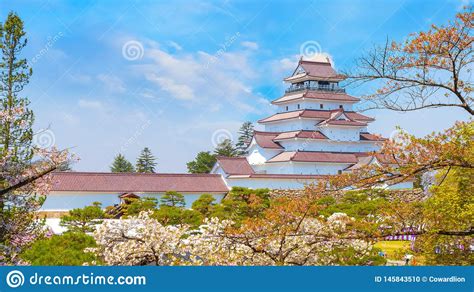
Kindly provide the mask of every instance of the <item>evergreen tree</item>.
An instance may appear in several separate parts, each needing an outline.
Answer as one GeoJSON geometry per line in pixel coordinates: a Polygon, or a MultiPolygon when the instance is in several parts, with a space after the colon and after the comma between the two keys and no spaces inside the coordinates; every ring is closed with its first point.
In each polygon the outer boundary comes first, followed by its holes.
{"type": "Polygon", "coordinates": [[[80,266],[86,263],[93,264],[91,263],[100,264],[101,260],[94,253],[83,251],[87,248],[95,248],[97,245],[93,237],[82,232],[67,232],[60,235],[54,235],[49,238],[45,237],[34,242],[25,252],[21,254],[21,258],[25,260],[34,266],[80,266]]]}
{"type": "Polygon", "coordinates": [[[188,172],[191,173],[209,173],[216,162],[216,158],[215,155],[211,154],[210,152],[206,152],[202,151],[197,154],[196,158],[192,161],[187,163],[188,172]]]}
{"type": "Polygon", "coordinates": [[[225,140],[218,144],[214,152],[217,156],[234,157],[238,156],[239,154],[238,150],[234,147],[231,140],[229,139],[225,139],[225,140]]]}
{"type": "Polygon", "coordinates": [[[250,144],[252,140],[254,132],[254,127],[252,123],[248,121],[244,123],[243,123],[238,133],[239,133],[238,143],[237,141],[236,147],[239,152],[239,155],[243,155],[248,154],[246,150],[250,144]]]}
{"type": "Polygon", "coordinates": [[[138,159],[137,160],[136,167],[136,171],[142,173],[154,173],[156,164],[155,160],[157,160],[155,158],[148,147],[145,147],[142,151],[138,159]]]}
{"type": "Polygon", "coordinates": [[[67,215],[62,216],[60,222],[60,226],[66,227],[69,232],[94,232],[96,225],[103,222],[99,219],[103,219],[105,215],[101,207],[101,202],[93,202],[91,206],[87,206],[83,208],[76,208],[69,211],[67,215]]]}
{"type": "Polygon", "coordinates": [[[34,119],[33,112],[27,108],[29,102],[27,98],[19,96],[24,87],[28,84],[32,71],[26,60],[20,57],[22,49],[27,45],[23,22],[16,13],[10,12],[4,24],[0,24],[0,170],[0,261],[4,263],[15,263],[17,255],[23,247],[18,245],[18,240],[23,240],[26,236],[33,238],[42,232],[42,225],[37,219],[36,211],[40,208],[44,200],[35,194],[32,185],[24,186],[21,192],[15,192],[26,175],[34,174],[34,177],[38,178],[55,169],[55,165],[46,170],[41,168],[42,162],[38,160],[33,164],[32,158],[34,149],[32,143],[33,132],[32,127],[34,119]]]}
{"type": "Polygon", "coordinates": [[[27,42],[23,28],[23,22],[17,14],[10,12],[3,26],[0,25],[0,48],[1,52],[0,67],[0,114],[12,115],[12,118],[7,121],[3,121],[0,125],[0,148],[2,157],[8,156],[11,163],[18,163],[22,162],[29,163],[32,157],[32,150],[31,143],[33,134],[32,127],[34,118],[31,110],[27,108],[29,104],[28,98],[17,96],[28,83],[29,79],[32,74],[32,70],[29,66],[26,59],[19,59],[18,57],[27,42]]]}
{"type": "Polygon", "coordinates": [[[202,194],[197,200],[193,202],[192,207],[192,209],[199,212],[203,215],[207,217],[211,212],[212,208],[215,204],[215,198],[210,194],[202,194]]]}
{"type": "Polygon", "coordinates": [[[183,195],[175,191],[168,191],[161,197],[160,202],[160,206],[179,207],[185,207],[185,200],[183,195]]]}
{"type": "Polygon", "coordinates": [[[127,160],[126,159],[122,154],[117,154],[119,155],[115,156],[114,160],[110,168],[111,172],[118,173],[129,172],[133,172],[135,171],[133,166],[132,163],[127,160]]]}

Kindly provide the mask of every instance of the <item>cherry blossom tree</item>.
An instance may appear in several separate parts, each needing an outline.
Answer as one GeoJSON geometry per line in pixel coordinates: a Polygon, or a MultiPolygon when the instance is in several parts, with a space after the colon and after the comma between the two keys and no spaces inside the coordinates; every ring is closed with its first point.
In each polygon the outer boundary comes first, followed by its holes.
{"type": "Polygon", "coordinates": [[[473,50],[473,43],[474,37],[472,32],[474,17],[472,7],[468,7],[462,12],[456,15],[456,19],[445,26],[438,26],[434,25],[427,31],[410,35],[406,41],[401,43],[387,40],[384,46],[376,47],[356,62],[357,72],[347,72],[348,76],[352,78],[352,83],[377,82],[382,85],[374,94],[364,97],[368,102],[369,108],[385,108],[398,111],[412,111],[426,108],[449,107],[456,107],[462,109],[474,116],[474,100],[472,96],[473,87],[471,70],[474,61],[473,50]]]}

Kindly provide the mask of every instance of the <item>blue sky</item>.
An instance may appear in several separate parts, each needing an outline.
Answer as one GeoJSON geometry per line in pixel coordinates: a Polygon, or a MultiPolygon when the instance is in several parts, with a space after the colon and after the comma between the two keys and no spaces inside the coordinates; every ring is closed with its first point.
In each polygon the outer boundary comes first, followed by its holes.
{"type": "MultiPolygon", "coordinates": [[[[469,1],[334,1],[61,1],[21,1],[7,0],[0,3],[0,14],[2,21],[11,10],[18,13],[25,22],[28,40],[24,55],[32,65],[34,74],[25,92],[36,115],[36,130],[48,128],[50,141],[61,148],[70,148],[81,159],[72,168],[85,171],[108,171],[114,155],[121,152],[133,163],[142,147],[149,147],[158,159],[158,172],[186,172],[186,162],[192,160],[197,152],[212,149],[216,139],[228,135],[235,137],[240,124],[246,120],[255,121],[270,114],[274,111],[269,102],[283,94],[285,86],[282,81],[294,68],[300,52],[309,46],[330,55],[338,71],[353,68],[355,59],[376,44],[382,44],[386,39],[403,40],[409,33],[425,30],[432,24],[444,24],[469,1]]],[[[414,112],[404,114],[380,110],[367,112],[377,119],[368,129],[388,137],[397,125],[411,133],[421,135],[450,126],[455,120],[468,119],[467,114],[456,108],[414,112]]],[[[370,93],[370,88],[350,88],[349,93],[356,96],[370,93]]]]}

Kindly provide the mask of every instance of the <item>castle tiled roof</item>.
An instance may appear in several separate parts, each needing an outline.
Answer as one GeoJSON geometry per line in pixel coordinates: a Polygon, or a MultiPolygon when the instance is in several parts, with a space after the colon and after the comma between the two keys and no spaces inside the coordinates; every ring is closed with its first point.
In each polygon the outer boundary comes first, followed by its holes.
{"type": "Polygon", "coordinates": [[[143,192],[159,193],[169,191],[196,193],[224,193],[228,192],[228,188],[220,175],[216,174],[171,174],[155,173],[151,174],[147,173],[111,173],[89,172],[54,172],[52,175],[52,191],[59,192],[108,192],[112,193],[143,192]]]}
{"type": "Polygon", "coordinates": [[[360,99],[354,97],[342,92],[319,91],[309,90],[305,90],[307,91],[296,93],[288,94],[278,99],[273,101],[272,104],[279,104],[287,102],[296,101],[303,99],[327,100],[330,101],[354,102],[358,102],[360,99]]]}
{"type": "Polygon", "coordinates": [[[268,160],[268,162],[286,162],[290,161],[299,162],[311,162],[334,163],[343,163],[354,164],[358,162],[357,156],[353,153],[329,152],[307,151],[290,151],[286,152],[283,152],[268,160]]]}
{"type": "Polygon", "coordinates": [[[307,60],[300,59],[297,68],[301,67],[304,72],[296,74],[296,69],[292,76],[285,78],[285,81],[289,81],[300,78],[306,76],[317,78],[323,80],[331,80],[329,79],[338,80],[342,80],[346,77],[337,73],[334,69],[329,61],[323,62],[307,60]]]}
{"type": "Polygon", "coordinates": [[[344,126],[353,126],[362,127],[367,126],[367,123],[360,122],[351,120],[339,120],[333,119],[335,120],[329,120],[325,121],[322,123],[321,124],[331,125],[344,126]]]}
{"type": "MultiPolygon", "coordinates": [[[[278,113],[264,119],[257,121],[260,123],[265,123],[284,120],[299,118],[304,118],[325,120],[331,118],[331,115],[336,112],[339,112],[339,110],[315,110],[306,109],[302,110],[278,113]]],[[[375,120],[370,117],[365,116],[359,113],[350,111],[344,111],[344,114],[351,119],[362,122],[370,122],[375,120]]]]}
{"type": "Polygon", "coordinates": [[[377,135],[366,132],[361,132],[360,135],[360,140],[367,141],[384,141],[387,139],[377,135]]]}
{"type": "Polygon", "coordinates": [[[254,131],[254,137],[258,145],[263,148],[278,149],[283,149],[283,147],[273,140],[273,139],[279,135],[279,133],[270,132],[266,132],[254,131]]]}
{"type": "Polygon", "coordinates": [[[250,165],[245,157],[225,157],[219,156],[221,157],[217,157],[217,162],[221,167],[226,174],[231,175],[247,175],[252,174],[255,172],[254,171],[250,165]]]}
{"type": "Polygon", "coordinates": [[[346,126],[350,126],[363,127],[367,126],[367,123],[354,120],[348,114],[344,113],[342,109],[338,110],[340,111],[335,111],[331,113],[330,118],[326,120],[319,123],[318,125],[327,125],[346,126]]]}
{"type": "MultiPolygon", "coordinates": [[[[319,131],[303,130],[296,130],[298,131],[278,132],[271,132],[255,131],[254,136],[256,139],[258,145],[263,148],[281,150],[285,148],[278,143],[283,141],[297,138],[302,139],[306,139],[325,140],[329,141],[329,138],[319,131]]],[[[386,139],[377,135],[366,132],[362,132],[360,135],[360,139],[363,141],[383,141],[386,139]]],[[[354,122],[358,125],[360,123],[354,122]]],[[[337,121],[340,122],[345,122],[343,121],[337,121]]]]}
{"type": "Polygon", "coordinates": [[[300,131],[283,132],[278,135],[274,138],[274,141],[289,139],[297,138],[308,139],[328,139],[324,134],[319,131],[299,130],[300,131]]]}

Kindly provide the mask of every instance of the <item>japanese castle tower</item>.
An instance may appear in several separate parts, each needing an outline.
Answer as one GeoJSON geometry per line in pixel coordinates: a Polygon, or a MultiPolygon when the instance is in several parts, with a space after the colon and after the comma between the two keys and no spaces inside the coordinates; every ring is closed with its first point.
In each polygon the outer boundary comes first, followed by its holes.
{"type": "Polygon", "coordinates": [[[271,102],[276,108],[276,113],[258,121],[264,130],[256,131],[244,157],[232,158],[220,157],[211,172],[222,174],[228,186],[239,186],[255,188],[264,187],[271,188],[294,189],[303,188],[305,184],[317,181],[322,176],[339,174],[370,163],[386,163],[380,156],[373,153],[380,149],[383,138],[368,132],[368,126],[374,119],[356,112],[353,106],[361,100],[348,94],[339,84],[345,77],[335,71],[328,59],[318,60],[308,60],[300,59],[292,75],[284,79],[288,86],[283,96],[271,102]]]}

